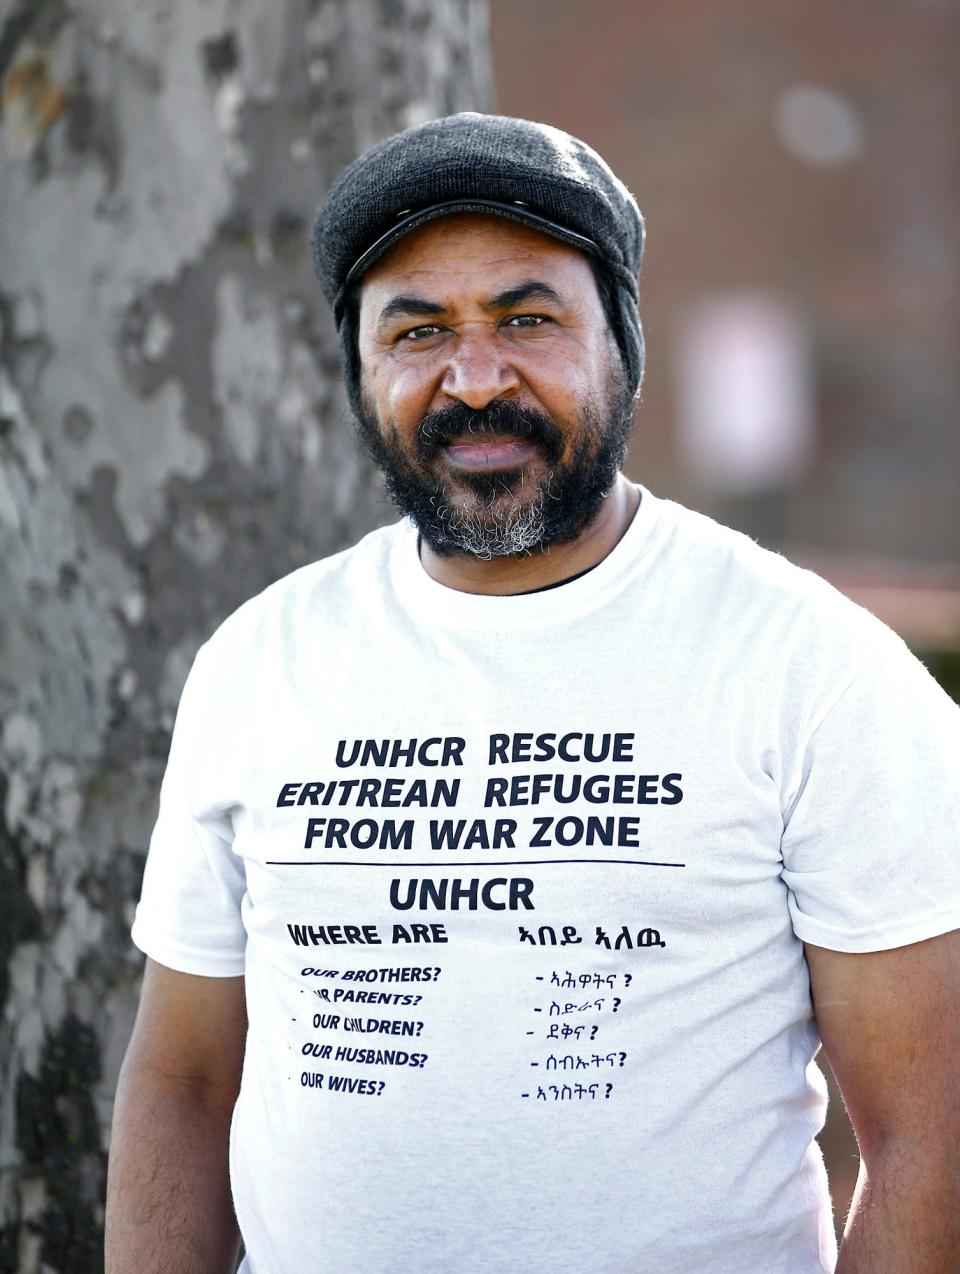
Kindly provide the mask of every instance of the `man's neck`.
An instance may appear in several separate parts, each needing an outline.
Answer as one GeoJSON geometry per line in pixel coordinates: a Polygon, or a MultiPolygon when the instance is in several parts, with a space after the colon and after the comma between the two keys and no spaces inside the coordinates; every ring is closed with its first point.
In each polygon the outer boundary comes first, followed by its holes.
{"type": "Polygon", "coordinates": [[[595,519],[574,541],[549,547],[543,552],[485,560],[462,555],[439,556],[425,543],[421,543],[420,553],[422,564],[432,579],[445,586],[468,593],[494,595],[511,595],[534,591],[583,573],[603,560],[623,537],[639,507],[641,491],[620,473],[595,519]]]}

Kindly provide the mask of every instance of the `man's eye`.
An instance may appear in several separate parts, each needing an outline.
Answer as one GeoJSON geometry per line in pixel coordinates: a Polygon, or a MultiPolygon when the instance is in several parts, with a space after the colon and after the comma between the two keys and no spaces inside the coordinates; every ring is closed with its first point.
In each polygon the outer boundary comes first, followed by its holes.
{"type": "Polygon", "coordinates": [[[424,340],[440,331],[440,328],[436,325],[431,324],[420,326],[402,333],[399,338],[400,341],[414,343],[420,340],[424,340]]]}
{"type": "Polygon", "coordinates": [[[512,316],[506,323],[522,327],[539,327],[544,325],[547,321],[542,315],[522,315],[512,316]]]}

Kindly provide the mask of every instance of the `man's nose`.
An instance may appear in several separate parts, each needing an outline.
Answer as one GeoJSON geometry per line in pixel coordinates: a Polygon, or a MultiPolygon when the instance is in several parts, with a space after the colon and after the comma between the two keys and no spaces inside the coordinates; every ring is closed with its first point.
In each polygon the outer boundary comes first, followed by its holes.
{"type": "Polygon", "coordinates": [[[450,397],[456,398],[474,410],[481,410],[497,398],[511,395],[519,387],[520,379],[496,333],[481,331],[473,331],[459,336],[450,354],[441,385],[443,392],[450,397]]]}

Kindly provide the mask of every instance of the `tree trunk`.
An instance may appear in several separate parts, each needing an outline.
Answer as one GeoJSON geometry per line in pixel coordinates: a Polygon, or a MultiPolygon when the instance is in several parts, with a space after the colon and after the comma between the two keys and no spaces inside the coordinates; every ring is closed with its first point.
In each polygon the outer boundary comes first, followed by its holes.
{"type": "Polygon", "coordinates": [[[312,273],[306,241],[312,213],[333,177],[356,153],[393,131],[436,115],[488,107],[490,84],[486,0],[20,0],[0,4],[3,168],[0,191],[0,1004],[0,1271],[78,1273],[100,1270],[107,1132],[117,1071],[132,1025],[142,961],[128,939],[178,695],[196,648],[227,613],[272,580],[396,517],[353,439],[340,384],[336,332],[312,273]]]}

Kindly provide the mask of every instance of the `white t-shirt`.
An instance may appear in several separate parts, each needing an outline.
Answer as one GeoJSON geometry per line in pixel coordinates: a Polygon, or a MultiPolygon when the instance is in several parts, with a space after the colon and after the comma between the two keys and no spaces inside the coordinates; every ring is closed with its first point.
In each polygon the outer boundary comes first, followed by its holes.
{"type": "Polygon", "coordinates": [[[513,597],[468,595],[433,582],[419,562],[416,530],[407,520],[369,534],[355,547],[289,575],[240,608],[201,650],[184,691],[132,937],[145,953],[177,971],[246,978],[250,1033],[231,1137],[231,1175],[249,1274],[551,1274],[564,1270],[611,1274],[821,1274],[837,1256],[818,1134],[827,1105],[802,942],[853,953],[895,947],[960,927],[960,712],[895,635],[824,582],[707,518],[646,492],[625,537],[595,569],[560,587],[513,597]]]}

